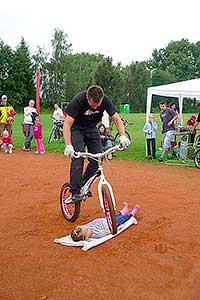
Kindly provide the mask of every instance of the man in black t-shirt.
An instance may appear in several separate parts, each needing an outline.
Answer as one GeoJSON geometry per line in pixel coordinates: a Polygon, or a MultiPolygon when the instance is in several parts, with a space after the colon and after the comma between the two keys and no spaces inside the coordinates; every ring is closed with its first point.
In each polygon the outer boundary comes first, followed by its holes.
{"type": "Polygon", "coordinates": [[[194,133],[196,128],[200,122],[200,102],[199,102],[196,107],[197,107],[198,111],[199,111],[196,122],[194,124],[191,130],[192,133],[194,133]]]}
{"type": "MultiPolygon", "coordinates": [[[[80,93],[75,96],[66,108],[67,115],[64,124],[64,131],[63,129],[65,145],[64,154],[73,158],[75,151],[79,151],[84,152],[86,145],[88,152],[95,154],[101,152],[102,148],[99,133],[96,125],[101,121],[104,111],[106,111],[114,122],[120,135],[120,142],[123,148],[127,148],[130,143],[129,139],[126,138],[123,124],[117,112],[110,99],[104,94],[103,89],[99,86],[94,85],[88,88],[88,90],[80,93]]],[[[81,201],[80,192],[81,187],[95,172],[98,166],[97,162],[93,160],[90,160],[83,176],[83,158],[79,158],[77,159],[72,159],[70,171],[70,182],[72,195],[72,199],[74,202],[81,201]]]]}

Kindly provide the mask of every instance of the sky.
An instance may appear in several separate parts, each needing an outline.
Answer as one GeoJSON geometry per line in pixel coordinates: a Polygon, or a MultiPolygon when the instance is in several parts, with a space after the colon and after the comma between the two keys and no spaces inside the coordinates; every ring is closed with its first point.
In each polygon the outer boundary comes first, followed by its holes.
{"type": "Polygon", "coordinates": [[[37,46],[44,47],[49,53],[51,50],[51,40],[53,36],[55,28],[63,30],[68,36],[68,40],[72,45],[73,53],[79,53],[83,52],[94,53],[100,53],[113,58],[114,63],[121,62],[124,66],[129,64],[133,61],[140,61],[149,59],[154,49],[159,49],[164,47],[171,41],[186,38],[191,42],[196,42],[200,40],[200,20],[199,16],[200,0],[194,0],[187,1],[175,0],[70,0],[53,0],[37,0],[33,1],[29,0],[9,0],[5,1],[1,1],[0,10],[0,37],[3,41],[14,49],[19,44],[22,35],[29,46],[31,53],[35,53],[37,46]]]}

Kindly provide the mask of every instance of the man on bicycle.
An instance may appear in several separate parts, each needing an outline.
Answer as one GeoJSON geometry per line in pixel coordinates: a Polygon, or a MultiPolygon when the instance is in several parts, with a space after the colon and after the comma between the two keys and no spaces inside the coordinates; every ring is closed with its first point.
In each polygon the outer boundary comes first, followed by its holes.
{"type": "Polygon", "coordinates": [[[98,166],[96,161],[90,159],[83,176],[83,166],[84,160],[83,158],[73,159],[75,152],[79,151],[84,152],[86,145],[88,152],[95,154],[102,151],[102,147],[98,130],[96,126],[102,118],[105,109],[115,124],[120,135],[120,142],[123,148],[127,148],[130,143],[129,139],[125,135],[124,126],[117,112],[110,99],[104,94],[103,89],[99,86],[94,85],[89,87],[87,91],[81,92],[74,97],[66,108],[67,115],[64,124],[64,137],[65,145],[64,155],[72,157],[70,172],[70,182],[73,202],[78,202],[82,200],[80,193],[81,186],[94,174],[98,166]]]}

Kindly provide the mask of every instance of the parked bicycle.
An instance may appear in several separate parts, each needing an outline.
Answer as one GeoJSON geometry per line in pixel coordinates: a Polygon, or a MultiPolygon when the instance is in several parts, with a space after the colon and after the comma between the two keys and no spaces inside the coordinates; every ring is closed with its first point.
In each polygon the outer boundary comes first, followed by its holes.
{"type": "Polygon", "coordinates": [[[196,145],[195,147],[194,154],[194,158],[195,166],[200,169],[200,136],[199,134],[196,138],[195,145],[196,145]]]}
{"type": "Polygon", "coordinates": [[[54,120],[52,129],[51,130],[48,141],[49,144],[52,143],[53,140],[60,140],[63,136],[63,122],[61,121],[59,121],[52,117],[53,121],[54,120]]]}
{"type": "MultiPolygon", "coordinates": [[[[123,119],[121,119],[125,128],[125,134],[127,138],[131,141],[131,137],[130,133],[126,130],[126,127],[130,125],[130,126],[134,124],[133,122],[129,122],[128,120],[121,118],[123,119]]],[[[119,133],[116,133],[115,137],[114,138],[114,143],[115,145],[119,144],[119,140],[120,136],[119,133]]]]}
{"type": "MultiPolygon", "coordinates": [[[[81,189],[80,194],[83,200],[82,201],[86,200],[91,187],[96,180],[99,179],[98,188],[98,193],[100,204],[105,214],[106,219],[111,233],[116,235],[117,231],[117,228],[115,214],[115,203],[114,194],[110,183],[106,179],[103,170],[103,162],[102,158],[106,157],[110,154],[115,152],[117,150],[124,150],[119,144],[108,149],[102,153],[93,154],[85,152],[75,152],[75,158],[79,158],[81,157],[86,158],[90,158],[98,161],[98,169],[93,176],[90,177],[87,182],[83,185],[81,189]]],[[[72,203],[72,196],[69,183],[64,183],[61,189],[60,196],[60,202],[61,208],[64,218],[68,221],[72,222],[76,220],[79,216],[81,203],[80,202],[72,203]]]]}

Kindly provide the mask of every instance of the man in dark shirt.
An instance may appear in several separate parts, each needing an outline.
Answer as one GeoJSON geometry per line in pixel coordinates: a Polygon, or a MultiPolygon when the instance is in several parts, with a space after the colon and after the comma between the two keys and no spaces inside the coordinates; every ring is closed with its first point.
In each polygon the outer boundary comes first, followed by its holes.
{"type": "Polygon", "coordinates": [[[178,116],[178,114],[173,110],[166,107],[166,103],[165,102],[161,102],[160,105],[161,112],[160,113],[160,117],[163,124],[162,128],[163,138],[162,151],[159,161],[163,161],[163,159],[166,149],[168,149],[169,153],[169,158],[172,158],[172,154],[171,143],[173,139],[173,136],[175,128],[174,121],[177,120],[178,116]]]}
{"type": "Polygon", "coordinates": [[[103,89],[99,86],[94,85],[88,88],[88,90],[80,93],[74,97],[67,107],[66,110],[67,115],[64,124],[64,131],[63,129],[65,145],[64,155],[71,157],[70,181],[72,196],[72,200],[75,202],[81,201],[80,192],[81,186],[94,174],[98,167],[97,162],[91,159],[83,175],[83,164],[84,160],[83,158],[73,159],[74,151],[79,151],[84,152],[86,145],[88,152],[95,154],[102,151],[100,136],[96,125],[101,121],[104,111],[106,111],[114,122],[120,135],[120,142],[123,148],[127,148],[130,143],[129,139],[126,138],[123,124],[117,112],[110,99],[104,94],[103,89]]]}
{"type": "Polygon", "coordinates": [[[192,133],[194,133],[196,128],[200,122],[200,102],[199,102],[196,107],[197,107],[198,111],[199,111],[196,121],[193,126],[191,130],[192,133]]]}

